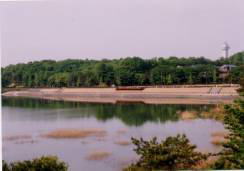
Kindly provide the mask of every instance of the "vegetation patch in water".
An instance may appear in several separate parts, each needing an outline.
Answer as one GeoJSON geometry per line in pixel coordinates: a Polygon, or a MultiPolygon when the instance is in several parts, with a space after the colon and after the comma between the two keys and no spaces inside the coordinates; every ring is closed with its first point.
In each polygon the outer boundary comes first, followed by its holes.
{"type": "Polygon", "coordinates": [[[35,140],[32,139],[28,140],[23,140],[15,142],[15,144],[30,144],[37,143],[37,141],[35,140]]]}
{"type": "Polygon", "coordinates": [[[204,118],[213,119],[221,121],[223,121],[226,114],[226,112],[224,108],[224,105],[222,104],[218,105],[216,107],[212,108],[208,111],[205,111],[201,112],[200,117],[204,118]]]}
{"type": "Polygon", "coordinates": [[[107,158],[112,154],[110,152],[102,151],[95,151],[93,152],[92,152],[89,154],[88,155],[86,158],[88,160],[102,160],[107,158]]]}
{"type": "Polygon", "coordinates": [[[121,135],[119,134],[124,134],[128,132],[128,130],[126,129],[120,129],[117,131],[117,134],[121,135]]]}
{"type": "Polygon", "coordinates": [[[215,136],[217,137],[213,137],[211,141],[211,143],[217,146],[223,145],[223,144],[227,142],[227,139],[223,138],[225,137],[215,136]]]}
{"type": "Polygon", "coordinates": [[[131,143],[132,142],[128,141],[123,140],[125,141],[122,140],[120,141],[113,142],[115,143],[115,144],[123,146],[127,146],[131,144],[131,143]]]}
{"type": "Polygon", "coordinates": [[[227,142],[227,139],[226,139],[229,133],[226,131],[219,131],[217,132],[213,132],[211,135],[212,138],[211,143],[218,146],[218,145],[222,145],[227,142]]]}
{"type": "Polygon", "coordinates": [[[30,139],[33,137],[30,135],[13,135],[9,136],[5,136],[4,135],[3,140],[9,141],[13,141],[22,140],[30,139]]]}
{"type": "Polygon", "coordinates": [[[194,111],[185,111],[181,113],[180,112],[181,118],[181,119],[186,120],[196,119],[197,117],[197,113],[194,111]]]}
{"type": "Polygon", "coordinates": [[[218,132],[214,132],[210,135],[213,137],[224,137],[228,136],[229,133],[226,131],[216,131],[218,132]]]}
{"type": "Polygon", "coordinates": [[[41,136],[48,138],[62,139],[65,138],[83,138],[93,136],[98,137],[102,137],[106,135],[106,131],[102,129],[82,129],[84,130],[76,129],[57,129],[59,130],[55,130],[41,136]]]}

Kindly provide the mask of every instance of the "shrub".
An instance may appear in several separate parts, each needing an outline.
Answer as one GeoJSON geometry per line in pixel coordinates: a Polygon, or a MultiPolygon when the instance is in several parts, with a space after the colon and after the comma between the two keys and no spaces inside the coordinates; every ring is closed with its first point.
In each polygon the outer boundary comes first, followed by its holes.
{"type": "MultiPolygon", "coordinates": [[[[244,169],[244,102],[243,97],[239,98],[241,99],[235,101],[234,103],[229,105],[225,105],[225,110],[226,114],[224,118],[224,123],[227,130],[228,128],[229,134],[227,137],[227,142],[223,143],[223,150],[217,155],[219,155],[219,159],[213,164],[213,168],[218,169],[244,169]]],[[[240,78],[240,84],[241,88],[237,91],[240,93],[240,96],[244,95],[244,77],[240,78]]]]}
{"type": "Polygon", "coordinates": [[[61,161],[60,162],[56,156],[45,156],[31,160],[28,160],[15,162],[8,164],[7,163],[3,161],[3,171],[67,171],[68,167],[67,164],[61,161]]]}
{"type": "Polygon", "coordinates": [[[228,141],[223,144],[223,149],[219,154],[219,160],[214,164],[214,168],[217,169],[244,169],[244,101],[242,100],[236,100],[234,104],[225,106],[227,114],[225,117],[224,121],[225,127],[229,130],[230,134],[227,136],[227,140],[228,141]]]}
{"type": "Polygon", "coordinates": [[[239,87],[238,92],[241,93],[239,94],[243,96],[244,94],[244,78],[241,78],[240,81],[240,89],[239,87]]]}
{"type": "Polygon", "coordinates": [[[10,171],[10,169],[7,163],[3,160],[2,163],[2,170],[5,171],[10,171]]]}
{"type": "Polygon", "coordinates": [[[206,160],[209,155],[200,153],[195,151],[196,147],[195,145],[190,145],[189,141],[185,135],[178,135],[175,137],[169,137],[165,140],[160,143],[157,142],[157,138],[155,136],[152,140],[148,141],[143,140],[142,138],[138,140],[139,139],[132,138],[132,142],[136,147],[134,150],[140,157],[136,164],[133,164],[124,170],[130,171],[135,170],[165,170],[186,169],[190,169],[192,168],[201,162],[206,160]]]}

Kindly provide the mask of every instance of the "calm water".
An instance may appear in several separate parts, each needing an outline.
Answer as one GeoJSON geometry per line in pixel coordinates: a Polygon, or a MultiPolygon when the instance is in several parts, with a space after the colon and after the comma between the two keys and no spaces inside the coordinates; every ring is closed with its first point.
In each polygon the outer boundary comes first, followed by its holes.
{"type": "Polygon", "coordinates": [[[130,141],[130,137],[141,137],[148,139],[156,136],[160,139],[180,133],[185,133],[192,143],[196,144],[199,149],[205,151],[215,151],[220,149],[210,143],[211,139],[211,133],[217,131],[223,131],[224,127],[221,123],[210,119],[203,119],[199,118],[192,120],[186,120],[182,119],[182,113],[191,112],[198,114],[203,111],[207,111],[214,106],[210,105],[159,105],[137,104],[100,104],[67,102],[61,102],[45,100],[18,98],[3,98],[2,102],[3,136],[3,158],[8,161],[30,159],[44,155],[56,155],[69,164],[69,170],[73,171],[88,170],[86,171],[94,170],[107,171],[120,170],[131,162],[136,160],[137,156],[133,151],[133,145],[120,145],[115,142],[122,141],[130,141]],[[52,139],[41,136],[51,131],[59,129],[87,129],[91,128],[102,129],[108,133],[103,137],[89,137],[77,139],[52,139]],[[112,154],[107,158],[102,160],[87,160],[87,156],[94,151],[105,151],[112,154]],[[20,138],[11,138],[16,136],[20,138]]]}

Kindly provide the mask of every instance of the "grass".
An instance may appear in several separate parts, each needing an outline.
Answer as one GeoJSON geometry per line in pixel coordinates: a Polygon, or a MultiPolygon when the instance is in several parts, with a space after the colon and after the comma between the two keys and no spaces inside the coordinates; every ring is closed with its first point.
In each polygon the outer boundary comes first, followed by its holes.
{"type": "Polygon", "coordinates": [[[112,154],[110,152],[102,151],[96,151],[91,153],[85,158],[88,160],[102,160],[107,158],[112,154]]]}
{"type": "Polygon", "coordinates": [[[83,138],[91,136],[100,137],[102,137],[106,135],[106,131],[101,129],[82,129],[84,130],[76,129],[57,129],[59,130],[55,130],[41,136],[48,138],[62,139],[65,138],[83,138]]]}

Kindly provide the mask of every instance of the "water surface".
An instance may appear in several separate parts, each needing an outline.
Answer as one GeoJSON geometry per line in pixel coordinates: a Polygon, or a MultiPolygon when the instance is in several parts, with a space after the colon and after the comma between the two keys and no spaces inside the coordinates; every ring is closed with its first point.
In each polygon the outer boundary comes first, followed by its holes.
{"type": "Polygon", "coordinates": [[[102,104],[54,101],[23,98],[3,98],[2,103],[3,137],[14,137],[19,136],[19,139],[3,139],[3,160],[12,161],[30,159],[44,155],[56,155],[69,164],[69,170],[73,171],[88,170],[101,170],[108,171],[119,170],[138,158],[133,151],[133,145],[119,145],[115,142],[121,141],[125,141],[129,142],[131,137],[141,137],[148,139],[156,136],[160,139],[180,133],[185,133],[192,143],[197,145],[198,149],[204,151],[216,151],[219,149],[210,143],[211,139],[211,133],[224,130],[223,124],[211,119],[204,119],[200,117],[190,120],[185,120],[181,113],[187,112],[194,113],[197,117],[202,111],[207,111],[214,107],[213,105],[172,105],[140,104],[102,104]],[[108,133],[103,137],[90,137],[75,139],[52,139],[41,136],[51,131],[59,129],[72,129],[88,129],[93,128],[105,130],[108,133]],[[112,154],[106,159],[94,161],[85,159],[93,151],[105,151],[112,154]],[[29,138],[25,138],[21,139],[21,136],[29,138]]]}

